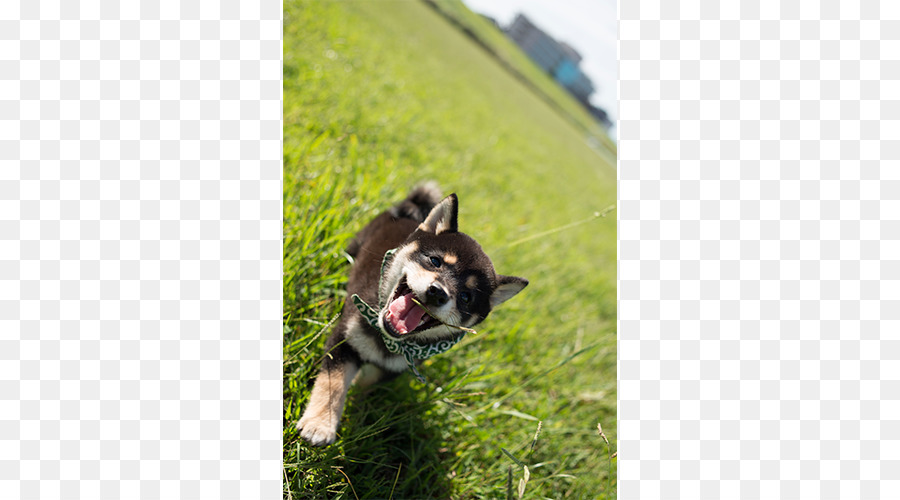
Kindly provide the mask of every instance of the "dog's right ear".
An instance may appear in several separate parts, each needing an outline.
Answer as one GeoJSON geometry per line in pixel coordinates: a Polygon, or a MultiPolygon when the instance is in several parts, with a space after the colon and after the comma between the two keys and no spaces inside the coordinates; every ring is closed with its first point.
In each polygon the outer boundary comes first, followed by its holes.
{"type": "Polygon", "coordinates": [[[458,200],[455,192],[445,198],[431,210],[424,222],[419,225],[418,229],[424,231],[433,233],[437,235],[446,232],[454,233],[458,231],[457,217],[458,215],[458,200]]]}
{"type": "Polygon", "coordinates": [[[528,280],[520,277],[499,275],[498,285],[490,297],[490,301],[491,309],[508,300],[517,294],[529,284],[528,280]]]}

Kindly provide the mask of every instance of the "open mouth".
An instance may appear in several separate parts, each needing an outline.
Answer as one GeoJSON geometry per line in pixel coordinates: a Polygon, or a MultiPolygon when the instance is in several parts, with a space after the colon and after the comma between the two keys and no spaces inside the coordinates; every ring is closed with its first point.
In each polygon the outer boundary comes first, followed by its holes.
{"type": "Polygon", "coordinates": [[[384,315],[383,321],[386,331],[396,337],[407,335],[427,330],[440,324],[437,320],[428,315],[429,314],[412,299],[418,300],[408,285],[404,275],[388,302],[387,310],[384,315]]]}

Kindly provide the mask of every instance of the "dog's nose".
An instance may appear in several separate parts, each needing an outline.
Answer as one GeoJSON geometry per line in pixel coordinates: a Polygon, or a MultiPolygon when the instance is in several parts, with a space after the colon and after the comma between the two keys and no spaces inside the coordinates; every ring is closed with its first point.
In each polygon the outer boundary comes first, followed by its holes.
{"type": "Polygon", "coordinates": [[[449,297],[447,293],[440,284],[432,283],[428,288],[426,292],[426,302],[432,305],[441,306],[448,302],[449,297]]]}

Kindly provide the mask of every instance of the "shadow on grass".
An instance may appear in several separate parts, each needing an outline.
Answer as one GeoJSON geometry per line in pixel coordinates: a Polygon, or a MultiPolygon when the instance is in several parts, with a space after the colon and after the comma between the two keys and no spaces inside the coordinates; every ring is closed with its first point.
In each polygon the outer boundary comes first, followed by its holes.
{"type": "Polygon", "coordinates": [[[364,390],[351,388],[337,443],[323,449],[313,448],[302,442],[297,446],[298,464],[293,471],[286,467],[286,479],[291,481],[291,494],[285,493],[285,498],[358,498],[362,499],[449,498],[453,495],[450,480],[451,455],[443,439],[450,431],[443,427],[450,425],[438,411],[439,401],[433,387],[411,387],[412,377],[405,374],[397,378],[364,390]]]}

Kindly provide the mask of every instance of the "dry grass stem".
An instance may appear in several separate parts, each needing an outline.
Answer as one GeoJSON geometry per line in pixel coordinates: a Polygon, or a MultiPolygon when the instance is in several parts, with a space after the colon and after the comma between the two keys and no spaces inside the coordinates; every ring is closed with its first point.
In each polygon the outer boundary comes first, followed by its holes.
{"type": "Polygon", "coordinates": [[[442,321],[431,313],[424,304],[420,302],[414,297],[410,299],[417,305],[423,309],[429,316],[437,321],[441,324],[448,327],[459,329],[471,334],[476,335],[477,331],[473,329],[455,325],[449,324],[442,321]]]}

